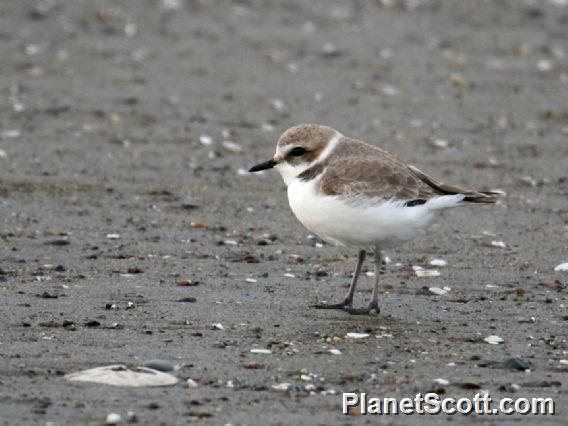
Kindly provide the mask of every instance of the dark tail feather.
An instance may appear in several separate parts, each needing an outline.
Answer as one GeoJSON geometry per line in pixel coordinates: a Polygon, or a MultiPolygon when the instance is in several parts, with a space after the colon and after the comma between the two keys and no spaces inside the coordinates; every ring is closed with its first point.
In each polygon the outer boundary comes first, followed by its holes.
{"type": "Polygon", "coordinates": [[[416,175],[421,180],[442,195],[465,194],[464,202],[467,202],[479,204],[495,204],[497,201],[500,193],[491,191],[475,191],[468,189],[449,185],[438,181],[413,166],[408,166],[416,175]]]}
{"type": "Polygon", "coordinates": [[[487,191],[483,191],[479,192],[469,191],[471,192],[466,193],[466,197],[464,199],[465,203],[466,202],[481,204],[495,204],[497,201],[500,194],[496,192],[487,191]]]}

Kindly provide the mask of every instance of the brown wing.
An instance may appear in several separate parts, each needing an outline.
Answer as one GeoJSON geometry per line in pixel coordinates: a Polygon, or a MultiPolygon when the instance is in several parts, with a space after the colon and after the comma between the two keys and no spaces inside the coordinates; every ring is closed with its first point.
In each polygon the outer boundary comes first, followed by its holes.
{"type": "Polygon", "coordinates": [[[334,153],[334,159],[326,164],[325,171],[320,182],[320,190],[323,194],[353,197],[361,196],[371,198],[394,199],[403,201],[418,200],[426,200],[439,194],[436,190],[421,179],[404,163],[385,151],[354,140],[347,140],[339,145],[334,153]]]}
{"type": "Polygon", "coordinates": [[[480,203],[495,203],[494,193],[484,193],[447,185],[437,181],[414,167],[408,165],[387,152],[354,139],[346,139],[337,147],[332,160],[326,163],[322,171],[324,173],[319,184],[321,194],[351,197],[377,198],[404,201],[408,207],[421,204],[433,197],[452,194],[466,194],[465,201],[480,203]]]}

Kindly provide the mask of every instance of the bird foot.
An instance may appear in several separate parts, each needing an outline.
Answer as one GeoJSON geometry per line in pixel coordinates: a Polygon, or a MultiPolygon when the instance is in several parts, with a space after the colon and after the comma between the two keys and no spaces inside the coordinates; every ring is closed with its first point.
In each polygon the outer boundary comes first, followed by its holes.
{"type": "Polygon", "coordinates": [[[343,301],[338,303],[331,304],[325,303],[320,303],[312,305],[310,306],[316,309],[334,309],[341,310],[352,309],[352,301],[346,300],[343,301]]]}
{"type": "Polygon", "coordinates": [[[318,309],[331,309],[342,310],[352,315],[377,315],[380,313],[380,309],[378,305],[378,301],[373,301],[369,304],[367,308],[353,308],[352,302],[346,300],[340,303],[330,304],[326,303],[322,303],[311,305],[311,307],[318,309]]]}
{"type": "Polygon", "coordinates": [[[345,311],[352,315],[379,315],[380,311],[380,309],[377,301],[372,301],[368,306],[367,308],[360,308],[344,307],[345,311]]]}

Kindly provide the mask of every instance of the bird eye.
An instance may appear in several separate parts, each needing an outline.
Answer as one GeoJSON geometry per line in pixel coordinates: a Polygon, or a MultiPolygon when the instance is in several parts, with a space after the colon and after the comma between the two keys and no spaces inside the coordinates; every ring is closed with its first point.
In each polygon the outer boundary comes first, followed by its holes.
{"type": "Polygon", "coordinates": [[[306,149],[305,149],[301,147],[295,147],[290,151],[290,155],[291,155],[294,157],[300,157],[304,155],[307,152],[306,149]]]}

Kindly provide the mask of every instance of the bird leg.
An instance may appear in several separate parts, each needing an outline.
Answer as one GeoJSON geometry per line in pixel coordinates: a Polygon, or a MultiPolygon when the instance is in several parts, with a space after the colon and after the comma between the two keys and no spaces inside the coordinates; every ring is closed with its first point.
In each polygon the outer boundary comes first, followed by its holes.
{"type": "Polygon", "coordinates": [[[351,306],[343,308],[348,312],[353,315],[367,315],[373,313],[377,315],[381,312],[378,303],[378,296],[380,271],[382,266],[383,258],[383,254],[379,248],[377,247],[374,254],[375,260],[374,268],[375,272],[374,283],[373,287],[371,300],[367,308],[360,309],[352,308],[351,306]]]}
{"type": "Polygon", "coordinates": [[[366,255],[366,250],[360,250],[358,254],[358,260],[353,276],[348,292],[344,300],[341,302],[333,304],[322,303],[313,305],[311,306],[317,309],[352,309],[355,290],[358,278],[360,274],[366,255]]]}

